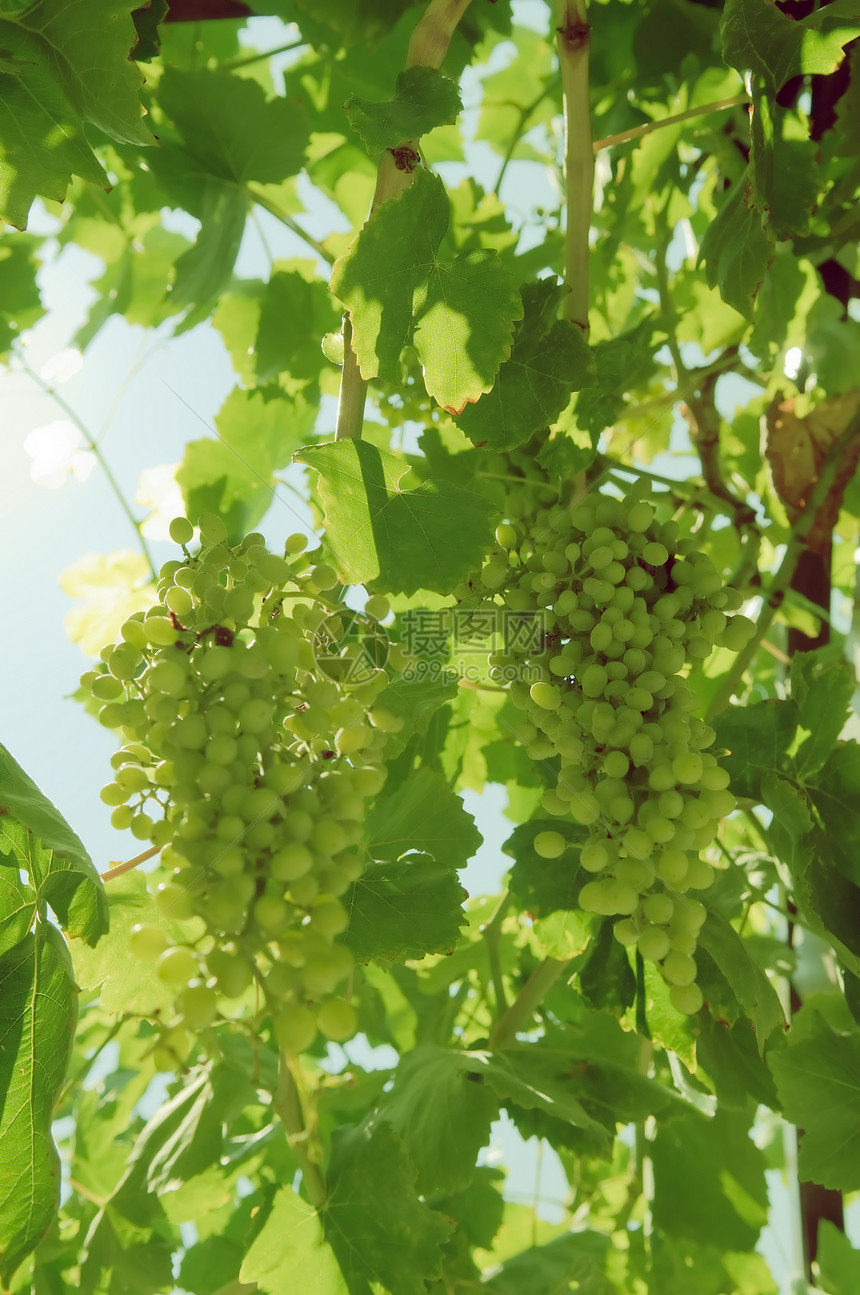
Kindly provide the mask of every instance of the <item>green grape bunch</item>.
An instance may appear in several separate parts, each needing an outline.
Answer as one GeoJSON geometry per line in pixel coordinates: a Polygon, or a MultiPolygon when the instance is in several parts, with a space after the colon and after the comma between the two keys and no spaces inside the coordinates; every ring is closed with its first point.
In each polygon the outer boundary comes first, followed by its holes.
{"type": "MultiPolygon", "coordinates": [[[[508,635],[504,649],[489,655],[490,676],[510,683],[510,697],[522,715],[515,732],[533,760],[557,760],[555,783],[542,794],[543,811],[591,830],[579,853],[580,868],[591,875],[578,893],[584,911],[616,918],[615,937],[661,967],[677,1010],[694,1014],[702,1005],[694,953],[707,910],[694,893],[710,886],[715,870],[699,855],[715,838],[719,820],[735,808],[728,775],[710,751],[716,732],[694,714],[697,700],[687,680],[690,663],[707,659],[716,647],[739,651],[755,630],[751,620],[735,613],[743,602],[692,539],[680,539],[676,522],[658,522],[653,501],[644,489],[633,489],[625,500],[595,494],[567,503],[545,488],[525,485],[511,491],[506,502],[508,519],[496,529],[497,548],[471,583],[515,621],[539,623],[538,636],[508,635]]],[[[560,831],[540,831],[533,844],[541,857],[559,858],[569,845],[560,831]]]]}
{"type": "Polygon", "coordinates": [[[354,958],[338,939],[349,923],[341,898],[364,871],[362,836],[367,803],[385,783],[384,749],[388,735],[404,721],[378,701],[391,676],[368,661],[360,638],[346,634],[346,618],[358,619],[375,645],[389,605],[381,595],[372,596],[361,619],[336,602],[336,572],[307,554],[304,535],[288,536],[283,557],[271,553],[256,532],[230,547],[222,518],[206,513],[199,520],[200,549],[189,551],[195,529],[186,517],[174,518],[169,532],[185,556],[161,567],[157,605],[123,623],[120,641],[102,650],[102,669],[84,674],[82,684],[102,704],[97,718],[125,740],[111,760],[115,777],[100,792],[115,826],[158,848],[169,876],[156,890],[157,909],[201,933],[175,943],[159,924],[141,924],[131,934],[131,953],[156,963],[158,975],[176,991],[174,1020],[166,1024],[155,1059],[168,1069],[189,1049],[191,1036],[215,1022],[225,999],[238,999],[255,982],[271,1017],[278,1045],[291,1054],[307,1049],[319,1032],[340,1041],[356,1032],[355,1011],[341,994],[354,958]]]}

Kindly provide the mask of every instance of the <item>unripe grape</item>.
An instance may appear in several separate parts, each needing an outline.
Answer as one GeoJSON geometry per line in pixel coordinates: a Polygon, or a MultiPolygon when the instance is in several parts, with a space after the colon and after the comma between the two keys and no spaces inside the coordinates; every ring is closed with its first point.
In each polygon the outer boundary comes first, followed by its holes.
{"type": "Polygon", "coordinates": [[[162,928],[149,924],[136,924],[130,934],[128,944],[129,950],[134,956],[147,961],[155,961],[163,954],[167,947],[167,938],[162,928]]]}
{"type": "Polygon", "coordinates": [[[344,1042],[354,1035],[358,1027],[357,1018],[354,1008],[343,999],[332,998],[325,1001],[317,1011],[317,1025],[321,1033],[327,1038],[336,1042],[344,1042]]]}
{"type": "Polygon", "coordinates": [[[670,954],[670,939],[667,933],[659,926],[646,926],[639,935],[637,947],[643,958],[650,961],[659,962],[670,954]]]}
{"type": "Polygon", "coordinates": [[[614,924],[613,931],[614,936],[620,943],[626,947],[636,944],[639,939],[640,935],[639,931],[635,923],[629,918],[622,918],[614,924]]]}
{"type": "Polygon", "coordinates": [[[690,984],[696,979],[697,969],[695,961],[691,956],[677,952],[673,950],[666,955],[661,965],[664,974],[670,985],[685,986],[690,984]]]}
{"type": "Polygon", "coordinates": [[[185,985],[198,974],[198,967],[196,959],[189,949],[181,946],[169,948],[159,957],[156,967],[158,977],[170,985],[185,985]]]}
{"type": "Polygon", "coordinates": [[[566,840],[560,833],[553,831],[544,831],[537,834],[534,839],[534,849],[540,858],[553,859],[558,857],[565,851],[567,844],[566,840]]]}
{"type": "Polygon", "coordinates": [[[704,1000],[700,988],[694,983],[680,985],[675,983],[670,986],[670,1001],[677,1011],[687,1015],[692,1015],[698,1012],[703,1005],[704,1000]]]}
{"type": "Polygon", "coordinates": [[[288,1055],[296,1055],[307,1050],[313,1043],[317,1033],[317,1024],[313,1014],[308,1008],[298,1003],[279,1009],[273,1018],[273,1028],[278,1047],[288,1055]]]}
{"type": "Polygon", "coordinates": [[[201,985],[187,987],[178,997],[177,1005],[184,1019],[185,1025],[194,1032],[204,1029],[212,1023],[217,1014],[217,999],[215,994],[211,989],[201,985]]]}
{"type": "Polygon", "coordinates": [[[643,910],[650,922],[661,925],[670,921],[673,915],[675,907],[672,898],[664,893],[656,893],[646,897],[643,901],[643,910]]]}

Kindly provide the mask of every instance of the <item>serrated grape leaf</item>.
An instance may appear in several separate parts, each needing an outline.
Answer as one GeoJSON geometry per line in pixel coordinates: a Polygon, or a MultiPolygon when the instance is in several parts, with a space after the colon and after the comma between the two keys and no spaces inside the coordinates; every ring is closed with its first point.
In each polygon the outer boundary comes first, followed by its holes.
{"type": "Polygon", "coordinates": [[[522,1110],[539,1112],[580,1128],[602,1130],[597,1122],[588,1113],[574,1094],[568,1078],[562,1078],[548,1073],[542,1059],[533,1055],[533,1047],[508,1048],[502,1053],[474,1051],[464,1054],[471,1072],[481,1078],[503,1104],[509,1103],[522,1110]]]}
{"type": "Polygon", "coordinates": [[[101,880],[83,844],[59,812],[4,747],[0,746],[0,810],[0,850],[14,853],[22,867],[28,870],[32,887],[50,904],[69,936],[95,944],[108,927],[107,905],[101,880]]]}
{"type": "Polygon", "coordinates": [[[218,298],[231,275],[240,248],[249,207],[248,199],[240,190],[217,179],[204,181],[201,186],[202,199],[198,205],[201,226],[194,244],[178,258],[175,264],[173,284],[169,287],[171,304],[174,309],[193,308],[186,325],[199,322],[218,298]]]}
{"type": "Polygon", "coordinates": [[[378,697],[378,705],[390,710],[404,720],[404,727],[393,737],[393,748],[396,752],[400,744],[415,734],[424,734],[430,722],[441,706],[459,695],[459,677],[452,671],[440,670],[438,674],[428,678],[406,675],[395,676],[378,697]]]}
{"type": "Polygon", "coordinates": [[[706,278],[709,286],[718,288],[724,301],[747,319],[752,318],[754,304],[774,255],[774,241],[755,204],[753,181],[748,171],[744,177],[736,181],[716,216],[705,232],[700,245],[700,261],[704,262],[706,278]]]}
{"type": "Polygon", "coordinates": [[[754,1248],[768,1213],[764,1155],[749,1137],[750,1112],[720,1111],[711,1119],[693,1113],[659,1123],[651,1151],[654,1176],[653,1210],[655,1223],[670,1237],[708,1245],[718,1238],[721,1249],[741,1251],[754,1248]],[[709,1167],[706,1175],[701,1171],[704,1165],[709,1167]]]}
{"type": "Polygon", "coordinates": [[[488,1295],[548,1295],[574,1290],[578,1295],[613,1295],[617,1287],[604,1270],[610,1243],[606,1235],[580,1231],[558,1237],[541,1246],[532,1245],[504,1263],[499,1270],[491,1274],[479,1287],[488,1295]]]}
{"type": "Polygon", "coordinates": [[[416,1174],[390,1124],[371,1118],[359,1126],[334,1132],[328,1174],[329,1196],[324,1216],[325,1234],[336,1255],[350,1295],[371,1295],[372,1283],[378,1283],[392,1295],[425,1295],[426,1281],[440,1270],[440,1250],[451,1229],[447,1221],[420,1201],[416,1192],[416,1174]]]}
{"type": "Polygon", "coordinates": [[[121,1295],[152,1295],[174,1289],[172,1251],[180,1245],[178,1229],[171,1231],[162,1216],[159,1229],[141,1226],[128,1220],[109,1202],[93,1218],[81,1248],[79,1290],[85,1295],[100,1295],[107,1289],[117,1291],[121,1295]]]}
{"type": "Polygon", "coordinates": [[[602,922],[595,933],[591,949],[579,970],[578,979],[580,992],[589,1007],[614,1009],[624,1011],[634,1003],[636,995],[636,979],[626,949],[615,939],[612,922],[602,922]]]}
{"type": "Polygon", "coordinates": [[[225,1065],[212,1065],[195,1077],[193,1072],[185,1076],[185,1084],[177,1094],[162,1105],[138,1136],[129,1169],[140,1161],[146,1165],[146,1184],[149,1191],[157,1194],[175,1190],[197,1174],[219,1162],[225,1130],[244,1107],[255,1100],[255,1091],[244,1077],[225,1065]]]}
{"type": "Polygon", "coordinates": [[[117,141],[147,145],[154,141],[141,119],[143,111],[137,94],[144,78],[128,56],[136,36],[130,13],[135,0],[88,0],[87,6],[71,5],[65,0],[39,0],[14,18],[0,17],[0,44],[3,50],[3,72],[0,78],[0,116],[7,123],[0,134],[0,216],[19,228],[25,228],[30,206],[37,195],[62,202],[73,174],[107,189],[109,180],[85,138],[82,125],[88,121],[117,141]]]}
{"type": "Polygon", "coordinates": [[[745,1019],[730,1029],[726,1022],[715,1020],[710,1012],[701,1012],[698,1018],[697,1058],[711,1080],[720,1107],[747,1110],[751,1100],[779,1111],[779,1101],[770,1070],[758,1052],[753,1032],[745,1019]]]}
{"type": "Polygon", "coordinates": [[[799,723],[799,711],[796,702],[769,700],[751,705],[732,707],[714,720],[716,733],[715,746],[728,750],[728,755],[720,757],[720,761],[730,774],[732,791],[737,795],[760,801],[762,776],[766,771],[783,769],[799,723]]]}
{"type": "Polygon", "coordinates": [[[132,927],[137,923],[161,925],[171,939],[181,943],[196,928],[196,924],[175,922],[159,914],[147,889],[145,875],[133,870],[110,881],[108,895],[111,928],[94,949],[75,944],[74,962],[77,981],[83,989],[100,988],[100,1005],[109,1013],[121,1012],[154,1017],[170,1012],[176,992],[156,975],[155,964],[130,956],[128,942],[132,927]]]}
{"type": "Polygon", "coordinates": [[[571,393],[597,384],[597,369],[593,354],[579,328],[568,321],[558,319],[558,307],[565,294],[564,286],[548,278],[522,289],[523,318],[517,326],[511,355],[502,365],[492,390],[475,404],[466,407],[458,418],[458,425],[472,441],[499,450],[511,449],[523,444],[537,431],[549,427],[567,406],[571,393]]]}
{"type": "Polygon", "coordinates": [[[809,788],[810,795],[822,819],[834,862],[841,872],[856,885],[860,885],[860,745],[853,741],[836,746],[818,776],[816,786],[809,788]]]}
{"type": "Polygon", "coordinates": [[[159,105],[172,121],[179,138],[166,135],[150,166],[170,201],[194,214],[202,223],[196,244],[178,260],[172,294],[178,304],[194,307],[191,321],[207,311],[230,280],[248,210],[256,197],[249,184],[278,184],[301,171],[310,128],[304,111],[289,97],[267,99],[263,87],[254,80],[211,69],[182,70],[168,67],[158,84],[159,105]]]}
{"type": "Polygon", "coordinates": [[[853,1191],[860,1188],[860,1030],[848,1034],[835,1032],[819,1013],[813,1012],[814,1023],[804,1039],[772,1054],[768,1059],[786,1117],[804,1131],[799,1150],[799,1173],[802,1179],[839,1191],[853,1191]]]}
{"type": "Polygon", "coordinates": [[[166,17],[168,11],[167,0],[145,0],[133,10],[131,16],[134,22],[136,34],[136,40],[129,56],[138,62],[148,61],[159,55],[161,44],[157,25],[166,17]]]}
{"type": "Polygon", "coordinates": [[[860,32],[860,16],[853,7],[850,16],[838,9],[830,16],[819,10],[800,22],[786,15],[774,4],[751,0],[727,0],[721,20],[723,56],[728,64],[741,72],[750,71],[764,78],[770,95],[775,95],[792,76],[813,74],[828,75],[841,63],[843,46],[860,32]]]}
{"type": "Polygon", "coordinates": [[[793,840],[797,840],[812,829],[813,824],[805,794],[797,785],[785,777],[772,770],[766,770],[761,777],[761,800],[775,815],[769,831],[770,836],[775,840],[782,840],[786,834],[793,840]]]}
{"type": "Polygon", "coordinates": [[[799,725],[810,733],[799,746],[796,758],[798,769],[807,777],[822,767],[833,749],[850,712],[852,697],[855,685],[853,669],[846,660],[829,660],[823,653],[812,651],[793,654],[791,666],[791,697],[797,705],[799,725]]]}
{"type": "Polygon", "coordinates": [[[306,384],[318,389],[321,367],[321,347],[326,334],[340,327],[341,313],[323,281],[319,279],[313,262],[277,262],[260,298],[259,321],[253,348],[256,382],[262,384],[280,380],[290,392],[306,384]]]}
{"type": "Polygon", "coordinates": [[[352,127],[360,137],[371,157],[405,141],[416,139],[437,126],[454,123],[462,107],[459,91],[455,82],[434,68],[416,65],[398,73],[394,98],[382,103],[374,103],[353,94],[344,105],[344,111],[352,127]]]}
{"type": "Polygon", "coordinates": [[[479,564],[492,536],[492,505],[481,496],[443,481],[424,481],[414,489],[402,489],[400,483],[410,470],[409,463],[364,441],[348,440],[305,449],[293,457],[320,472],[319,492],[325,506],[326,534],[332,553],[331,559],[345,583],[370,584],[383,591],[412,594],[420,588],[446,593],[479,564]]]}
{"type": "Polygon", "coordinates": [[[699,936],[699,943],[710,955],[728,982],[744,1012],[754,1025],[759,1051],[763,1052],[765,1041],[774,1030],[785,1026],[785,1017],[776,991],[763,970],[748,951],[742,939],[723,916],[712,910],[708,914],[699,936]]]}
{"type": "Polygon", "coordinates": [[[835,947],[842,961],[855,975],[860,975],[860,888],[837,868],[828,836],[816,829],[803,839],[780,851],[783,861],[790,867],[797,905],[808,924],[835,947]]]}
{"type": "Polygon", "coordinates": [[[14,340],[26,329],[33,325],[44,314],[35,273],[39,267],[34,253],[40,241],[26,235],[18,235],[15,239],[7,238],[0,241],[0,360],[5,361],[14,340]]]}
{"type": "Polygon", "coordinates": [[[176,472],[176,479],[183,492],[189,516],[197,516],[204,511],[214,511],[223,518],[228,529],[228,537],[233,543],[257,523],[277,497],[275,472],[287,464],[294,449],[310,435],[317,412],[299,395],[287,399],[277,388],[247,390],[237,387],[228,396],[215,418],[218,439],[195,440],[187,443],[183,459],[176,472]]]}
{"type": "Polygon", "coordinates": [[[412,774],[390,796],[377,798],[367,818],[366,837],[371,858],[394,861],[409,851],[423,851],[450,868],[463,867],[479,847],[482,839],[475,825],[473,816],[466,811],[461,800],[440,775],[426,766],[412,774]]]}
{"type": "Polygon", "coordinates": [[[829,1295],[853,1295],[860,1287],[860,1255],[843,1232],[827,1219],[821,1219],[818,1228],[816,1262],[819,1273],[819,1283],[829,1295]]]}
{"type": "Polygon", "coordinates": [[[517,826],[503,845],[503,852],[515,859],[510,878],[510,889],[519,906],[533,916],[546,917],[555,912],[571,912],[577,909],[577,897],[582,884],[582,878],[579,866],[579,848],[589,835],[589,830],[566,820],[536,818],[517,826]],[[568,849],[555,859],[545,859],[534,850],[534,839],[541,831],[557,831],[569,844],[568,849]]]}
{"type": "Polygon", "coordinates": [[[438,249],[448,229],[450,210],[444,186],[439,178],[419,168],[404,195],[378,206],[346,254],[334,264],[329,287],[349,309],[354,349],[364,378],[399,379],[399,359],[404,346],[411,343],[420,357],[427,393],[450,412],[456,413],[491,389],[500,365],[511,352],[513,325],[522,315],[521,300],[508,271],[494,251],[473,249],[445,263],[438,261],[438,249]]]}
{"type": "Polygon", "coordinates": [[[257,1282],[261,1290],[274,1292],[290,1290],[312,1292],[316,1295],[347,1295],[350,1289],[342,1274],[333,1250],[326,1242],[321,1218],[316,1209],[288,1188],[283,1188],[275,1195],[268,1217],[247,1251],[240,1270],[240,1282],[257,1282]]]}
{"type": "Polygon", "coordinates": [[[498,1117],[499,1102],[487,1085],[476,1079],[468,1055],[462,1051],[429,1044],[417,1047],[401,1058],[394,1076],[394,1087],[382,1099],[379,1106],[380,1116],[391,1124],[401,1139],[404,1150],[417,1171],[417,1189],[422,1196],[439,1191],[452,1192],[464,1189],[472,1178],[479,1150],[489,1141],[491,1122],[498,1117]]]}
{"type": "Polygon", "coordinates": [[[156,602],[151,569],[142,553],[129,550],[117,550],[108,555],[87,553],[61,572],[59,584],[66,595],[82,602],[83,606],[74,607],[66,616],[64,624],[68,636],[88,656],[97,657],[104,644],[118,641],[121,624],[135,612],[145,611],[156,602]]]}
{"type": "Polygon", "coordinates": [[[642,323],[628,333],[597,344],[592,350],[596,369],[596,382],[585,387],[578,395],[575,406],[575,425],[581,432],[590,434],[595,443],[600,433],[618,419],[625,407],[625,395],[647,379],[654,371],[654,334],[658,327],[656,321],[646,318],[642,323]]]}
{"type": "Polygon", "coordinates": [[[0,955],[4,955],[26,936],[35,919],[37,897],[35,891],[20,878],[18,860],[13,856],[0,853],[0,955]]]}
{"type": "Polygon", "coordinates": [[[180,234],[166,229],[159,223],[147,229],[151,218],[147,217],[135,222],[137,228],[129,239],[116,250],[115,258],[111,256],[106,237],[98,252],[106,264],[105,273],[94,281],[92,287],[98,294],[83,325],[74,333],[73,342],[83,351],[113,315],[122,315],[128,322],[154,328],[181,307],[170,299],[168,290],[176,261],[190,245],[187,239],[180,234]]]}
{"type": "Polygon", "coordinates": [[[342,939],[359,961],[402,961],[421,958],[430,953],[447,953],[456,946],[465,919],[461,905],[467,897],[452,866],[423,854],[410,854],[395,862],[371,862],[342,902],[349,913],[349,925],[342,939]]]}
{"type": "Polygon", "coordinates": [[[0,958],[0,1276],[7,1280],[50,1227],[59,1203],[60,1163],[52,1137],[53,1113],[70,1061],[77,1011],[76,991],[70,956],[61,935],[51,924],[39,922],[34,930],[0,958]]]}

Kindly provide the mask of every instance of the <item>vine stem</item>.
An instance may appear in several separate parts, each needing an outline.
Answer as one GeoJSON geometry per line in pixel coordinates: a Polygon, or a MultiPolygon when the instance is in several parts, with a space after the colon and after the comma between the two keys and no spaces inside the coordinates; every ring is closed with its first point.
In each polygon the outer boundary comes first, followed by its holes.
{"type": "Polygon", "coordinates": [[[125,873],[132,870],[144,862],[156,856],[161,851],[161,846],[153,846],[127,861],[116,864],[100,875],[102,882],[108,882],[125,873]]]}
{"type": "MultiPolygon", "coordinates": [[[[417,66],[439,68],[448,50],[452,35],[472,0],[431,0],[412,32],[405,62],[406,68],[417,66]]],[[[344,353],[335,436],[336,441],[361,438],[368,381],[362,376],[357,358],[352,347],[352,323],[345,311],[343,333],[344,353]]],[[[419,158],[418,140],[410,139],[384,151],[378,165],[376,186],[370,209],[370,216],[384,202],[401,196],[412,183],[412,168],[398,164],[396,158],[410,157],[419,158]]]]}
{"type": "Polygon", "coordinates": [[[118,482],[108,464],[101,449],[82,419],[61,395],[34,370],[30,367],[18,350],[18,358],[23,370],[30,378],[62,411],[82,434],[85,440],[85,448],[94,455],[124,513],[135,532],[137,541],[148,564],[154,580],[158,574],[148,546],[142,532],[142,525],[135,517],[118,482]]]}
{"type": "Polygon", "coordinates": [[[517,997],[496,1023],[490,1033],[489,1044],[491,1049],[501,1048],[513,1041],[517,1033],[527,1027],[536,1009],[568,965],[568,961],[560,961],[553,959],[546,959],[537,967],[521,990],[517,997]]]}
{"type": "Polygon", "coordinates": [[[319,1166],[308,1153],[309,1131],[294,1070],[298,1065],[297,1059],[281,1052],[279,1056],[278,1080],[274,1097],[274,1107],[284,1126],[288,1144],[297,1161],[302,1173],[302,1179],[310,1202],[318,1210],[323,1210],[327,1201],[327,1192],[324,1179],[319,1166]]]}
{"type": "Polygon", "coordinates": [[[860,418],[857,418],[832,445],[821,466],[818,477],[810,493],[806,504],[794,526],[791,539],[778,569],[769,585],[756,626],[756,633],[737,656],[731,669],[713,700],[708,712],[708,720],[725,709],[768,630],[783,600],[819,512],[833,486],[847,446],[860,432],[860,418]]]}
{"type": "Polygon", "coordinates": [[[272,215],[300,238],[310,247],[329,265],[333,264],[334,258],[322,242],[316,239],[306,231],[277,203],[254,185],[246,183],[245,190],[254,202],[272,215]]]}
{"type": "Polygon", "coordinates": [[[589,61],[590,29],[587,19],[586,0],[557,0],[557,47],[561,73],[565,112],[565,175],[567,215],[565,237],[565,278],[567,293],[561,309],[562,317],[574,323],[588,336],[588,281],[589,235],[593,198],[594,153],[592,139],[589,94],[589,61]]]}
{"type": "Polygon", "coordinates": [[[693,118],[743,105],[750,102],[749,96],[744,92],[735,96],[692,108],[630,129],[594,142],[593,149],[595,154],[604,149],[642,137],[662,128],[693,118]]]}
{"type": "Polygon", "coordinates": [[[500,1019],[508,1007],[504,987],[504,983],[499,952],[499,942],[504,920],[511,905],[512,899],[509,891],[505,891],[489,921],[482,927],[480,932],[486,942],[496,1004],[496,1020],[500,1019]]]}

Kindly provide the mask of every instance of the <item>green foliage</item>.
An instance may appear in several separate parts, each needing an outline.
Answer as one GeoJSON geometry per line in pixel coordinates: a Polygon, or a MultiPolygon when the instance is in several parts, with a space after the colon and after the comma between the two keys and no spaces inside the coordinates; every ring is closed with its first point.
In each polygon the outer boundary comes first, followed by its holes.
{"type": "MultiPolygon", "coordinates": [[[[91,258],[71,340],[94,364],[129,324],[151,350],[215,342],[228,392],[209,432],[187,440],[168,475],[184,499],[168,554],[115,485],[141,551],[81,554],[74,530],[61,541],[68,636],[93,663],[77,695],[121,747],[93,790],[131,833],[103,881],[83,842],[4,747],[0,749],[0,1285],[5,1293],[435,1295],[479,1289],[491,1295],[773,1295],[790,1281],[758,1252],[785,1124],[799,1128],[799,1177],[825,1191],[860,1191],[860,748],[856,734],[857,316],[860,17],[852,0],[810,7],[737,0],[589,5],[588,82],[558,48],[552,5],[268,0],[260,28],[185,5],[10,0],[0,5],[0,214],[12,228],[0,241],[0,358],[29,383],[28,333],[44,316],[57,249],[91,258]],[[534,1138],[564,1180],[552,1204],[514,1162],[495,1169],[496,1146],[534,1138]],[[621,912],[594,911],[594,878],[614,883],[621,862],[621,912]],[[593,195],[586,181],[585,100],[598,147],[593,195]],[[588,295],[589,332],[567,317],[588,295]],[[662,847],[675,833],[689,876],[662,847]]],[[[860,1270],[849,1210],[849,1235],[822,1221],[809,1282],[828,1295],[855,1295],[860,1270]]],[[[82,800],[75,821],[96,857],[92,804],[82,800]]]]}

